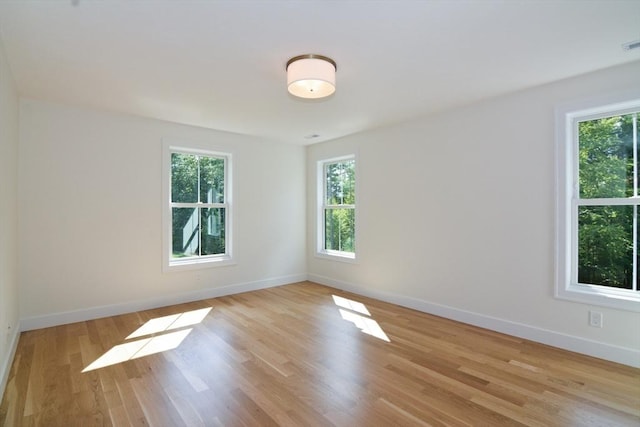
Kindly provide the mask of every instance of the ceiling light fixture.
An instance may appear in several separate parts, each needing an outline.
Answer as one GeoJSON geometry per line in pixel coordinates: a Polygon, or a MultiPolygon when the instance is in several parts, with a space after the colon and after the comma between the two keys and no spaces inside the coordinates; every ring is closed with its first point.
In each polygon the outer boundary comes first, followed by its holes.
{"type": "Polygon", "coordinates": [[[286,66],[288,91],[293,95],[301,98],[314,99],[323,98],[332,95],[335,91],[335,75],[337,68],[335,61],[325,56],[313,54],[306,54],[293,57],[288,61],[286,66]]]}

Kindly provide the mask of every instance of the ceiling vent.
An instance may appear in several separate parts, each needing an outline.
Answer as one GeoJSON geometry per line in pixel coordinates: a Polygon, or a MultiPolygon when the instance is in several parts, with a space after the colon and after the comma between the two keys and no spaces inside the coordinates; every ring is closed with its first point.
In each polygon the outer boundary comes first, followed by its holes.
{"type": "Polygon", "coordinates": [[[638,40],[633,41],[626,43],[625,42],[622,46],[623,50],[629,51],[630,50],[639,49],[640,47],[640,39],[638,40]]]}

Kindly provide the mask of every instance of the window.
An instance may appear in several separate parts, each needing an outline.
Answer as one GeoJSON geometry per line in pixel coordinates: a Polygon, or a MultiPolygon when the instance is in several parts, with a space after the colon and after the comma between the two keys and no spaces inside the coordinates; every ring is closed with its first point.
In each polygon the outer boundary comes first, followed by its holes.
{"type": "Polygon", "coordinates": [[[169,267],[218,265],[231,259],[230,231],[230,189],[229,180],[230,158],[229,154],[173,147],[169,146],[165,150],[165,160],[168,164],[169,172],[165,178],[168,182],[168,190],[164,194],[168,202],[165,217],[165,255],[168,261],[164,264],[169,267]]]}
{"type": "Polygon", "coordinates": [[[560,139],[559,164],[560,179],[558,227],[558,246],[560,258],[556,288],[556,295],[563,298],[594,304],[640,311],[640,280],[638,272],[638,250],[639,238],[638,207],[640,200],[638,187],[639,169],[639,130],[640,100],[632,102],[574,112],[564,113],[564,138],[560,139]]]}
{"type": "Polygon", "coordinates": [[[356,191],[355,160],[353,156],[318,162],[319,183],[320,187],[318,191],[319,197],[318,232],[318,254],[322,255],[340,257],[344,259],[355,259],[356,240],[355,235],[356,210],[355,206],[356,200],[356,191]]]}

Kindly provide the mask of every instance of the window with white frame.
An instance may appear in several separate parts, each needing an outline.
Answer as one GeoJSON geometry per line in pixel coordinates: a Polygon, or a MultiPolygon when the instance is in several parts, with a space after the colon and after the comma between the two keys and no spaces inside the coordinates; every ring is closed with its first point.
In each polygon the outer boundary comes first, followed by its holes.
{"type": "Polygon", "coordinates": [[[355,259],[356,244],[355,240],[356,202],[356,163],[354,155],[335,159],[318,162],[319,203],[318,224],[318,253],[322,255],[336,256],[348,259],[355,259]]]}
{"type": "Polygon", "coordinates": [[[558,196],[558,274],[556,282],[556,293],[558,297],[604,306],[640,311],[640,281],[638,271],[638,252],[639,236],[638,209],[640,198],[638,187],[639,173],[639,130],[640,100],[566,113],[560,118],[565,130],[559,134],[559,158],[558,169],[560,181],[558,196]]]}
{"type": "Polygon", "coordinates": [[[169,170],[165,177],[168,181],[168,189],[165,200],[168,200],[165,217],[165,256],[169,267],[202,265],[231,261],[230,228],[230,192],[229,173],[231,156],[227,153],[221,153],[169,146],[165,148],[165,161],[169,170]]]}

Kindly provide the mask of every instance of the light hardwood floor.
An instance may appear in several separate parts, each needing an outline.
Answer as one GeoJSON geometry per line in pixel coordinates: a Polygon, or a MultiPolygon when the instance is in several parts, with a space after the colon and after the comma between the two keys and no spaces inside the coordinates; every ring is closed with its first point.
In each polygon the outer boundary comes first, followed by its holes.
{"type": "Polygon", "coordinates": [[[305,281],[291,285],[22,333],[0,410],[0,424],[8,426],[271,426],[392,426],[449,425],[498,426],[502,425],[571,426],[640,425],[640,370],[572,353],[425,314],[305,281]]]}

